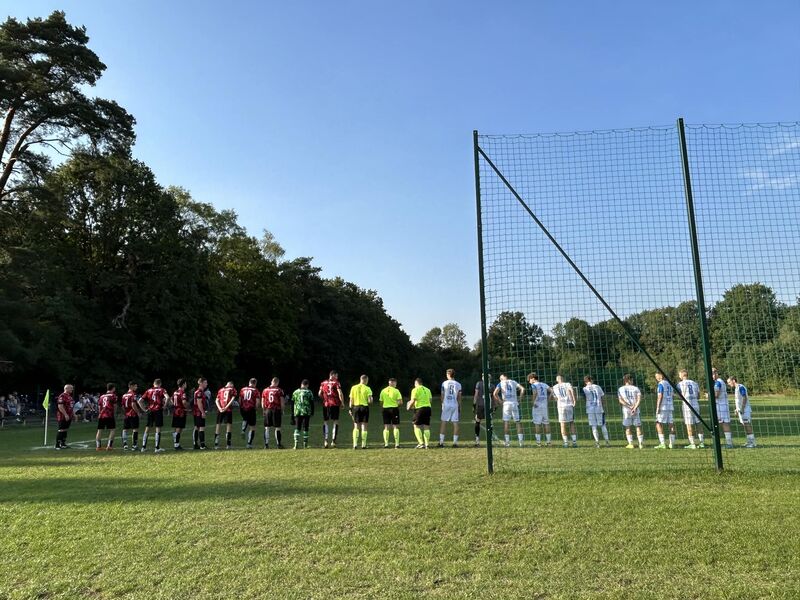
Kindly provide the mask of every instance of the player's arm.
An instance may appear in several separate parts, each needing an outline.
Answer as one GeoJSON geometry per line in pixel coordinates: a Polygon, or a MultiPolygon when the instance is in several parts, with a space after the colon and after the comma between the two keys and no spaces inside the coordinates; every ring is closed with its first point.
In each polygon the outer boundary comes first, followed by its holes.
{"type": "Polygon", "coordinates": [[[715,399],[718,399],[721,393],[721,386],[720,386],[718,381],[715,381],[714,386],[714,393],[715,399]]]}
{"type": "Polygon", "coordinates": [[[663,398],[663,387],[660,383],[657,389],[657,395],[656,412],[657,414],[660,410],[660,406],[663,398]]]}
{"type": "Polygon", "coordinates": [[[575,388],[571,386],[569,389],[569,394],[571,401],[573,407],[575,407],[577,403],[576,394],[574,389],[575,388]]]}
{"type": "Polygon", "coordinates": [[[634,413],[638,411],[641,401],[641,393],[639,390],[636,395],[636,399],[634,403],[634,405],[631,410],[634,413]]]}
{"type": "Polygon", "coordinates": [[[344,396],[341,387],[337,387],[337,393],[339,400],[340,404],[343,408],[345,404],[344,400],[344,396]]]}
{"type": "Polygon", "coordinates": [[[406,406],[409,411],[413,409],[416,405],[416,399],[415,392],[416,391],[412,390],[410,395],[410,399],[407,404],[406,406]]]}
{"type": "Polygon", "coordinates": [[[520,402],[521,401],[525,394],[525,389],[522,385],[518,384],[517,385],[517,390],[519,398],[520,402]]]}
{"type": "Polygon", "coordinates": [[[618,403],[623,407],[628,407],[627,403],[623,397],[624,396],[620,393],[618,393],[618,403]]]}
{"type": "Polygon", "coordinates": [[[497,406],[501,403],[500,395],[500,391],[499,387],[496,387],[493,392],[492,395],[494,401],[497,406]]]}
{"type": "Polygon", "coordinates": [[[149,407],[148,405],[149,399],[147,396],[147,392],[146,392],[140,396],[137,402],[138,406],[140,407],[142,412],[140,414],[149,412],[149,407]]]}
{"type": "Polygon", "coordinates": [[[218,394],[215,399],[215,404],[217,408],[218,412],[223,412],[226,410],[221,406],[220,399],[220,395],[218,394]]]}
{"type": "Polygon", "coordinates": [[[605,397],[605,393],[601,391],[600,398],[601,406],[603,410],[604,413],[607,412],[605,397]]]}
{"type": "Polygon", "coordinates": [[[60,398],[57,402],[57,408],[59,412],[63,415],[65,421],[70,419],[63,402],[60,398]]]}

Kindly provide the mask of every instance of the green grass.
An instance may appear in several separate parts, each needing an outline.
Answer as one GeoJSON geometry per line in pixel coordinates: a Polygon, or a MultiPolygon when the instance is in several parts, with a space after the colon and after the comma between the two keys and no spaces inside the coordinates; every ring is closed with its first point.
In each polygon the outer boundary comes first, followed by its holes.
{"type": "MultiPolygon", "coordinates": [[[[485,449],[414,450],[406,427],[403,450],[383,450],[379,423],[372,423],[370,450],[242,451],[151,455],[41,449],[41,428],[16,426],[0,431],[0,598],[421,598],[587,598],[797,598],[800,594],[800,524],[797,447],[791,444],[733,453],[749,467],[716,475],[706,461],[695,469],[684,457],[673,464],[655,451],[531,449],[507,453],[509,465],[493,476],[485,475],[485,449]],[[772,454],[795,469],[760,468],[772,454]]],[[[70,432],[70,441],[91,440],[92,425],[79,425],[70,432]]],[[[349,431],[345,428],[339,438],[346,448],[349,431]]],[[[319,415],[312,439],[319,443],[319,415]]],[[[235,429],[235,445],[243,446],[235,429]]]]}

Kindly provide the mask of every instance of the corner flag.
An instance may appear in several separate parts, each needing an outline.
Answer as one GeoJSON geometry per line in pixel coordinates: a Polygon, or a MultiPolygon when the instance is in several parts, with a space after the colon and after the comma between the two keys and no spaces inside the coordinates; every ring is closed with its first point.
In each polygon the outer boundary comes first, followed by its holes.
{"type": "Polygon", "coordinates": [[[49,396],[49,388],[46,392],[43,402],[43,407],[47,412],[49,409],[49,401],[50,403],[49,396]]]}

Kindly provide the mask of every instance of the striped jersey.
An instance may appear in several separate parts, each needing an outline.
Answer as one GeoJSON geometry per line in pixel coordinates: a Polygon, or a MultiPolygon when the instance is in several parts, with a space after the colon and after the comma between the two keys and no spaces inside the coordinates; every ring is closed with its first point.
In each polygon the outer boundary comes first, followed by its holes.
{"type": "Polygon", "coordinates": [[[496,387],[500,392],[503,402],[518,403],[517,394],[517,388],[519,384],[515,380],[507,379],[498,383],[496,387]]]}
{"type": "Polygon", "coordinates": [[[570,392],[573,388],[572,384],[567,382],[557,384],[552,387],[552,391],[557,400],[558,406],[565,406],[572,405],[572,396],[570,392]]]}
{"type": "Polygon", "coordinates": [[[662,395],[660,407],[660,412],[665,413],[670,413],[674,411],[673,394],[674,391],[670,383],[665,380],[658,383],[657,392],[662,395]]]}
{"type": "Polygon", "coordinates": [[[536,396],[534,402],[534,408],[539,409],[546,408],[549,394],[551,388],[545,383],[540,381],[531,385],[531,389],[536,391],[536,396]]]}
{"type": "Polygon", "coordinates": [[[589,384],[582,389],[586,399],[586,413],[603,413],[604,411],[602,400],[604,392],[600,386],[596,384],[589,384]]]}
{"type": "Polygon", "coordinates": [[[742,384],[737,384],[735,388],[735,402],[737,410],[742,411],[743,403],[746,399],[749,406],[749,398],[747,388],[742,384]]]}

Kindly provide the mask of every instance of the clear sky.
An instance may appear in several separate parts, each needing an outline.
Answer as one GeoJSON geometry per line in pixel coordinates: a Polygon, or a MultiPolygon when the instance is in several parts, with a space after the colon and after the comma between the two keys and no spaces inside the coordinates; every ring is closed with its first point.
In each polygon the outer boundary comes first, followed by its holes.
{"type": "Polygon", "coordinates": [[[800,4],[797,0],[656,2],[532,1],[508,2],[435,1],[208,1],[2,0],[0,12],[21,18],[65,10],[70,23],[86,25],[93,48],[109,67],[96,93],[117,100],[138,118],[136,154],[152,168],[162,184],[186,186],[197,199],[235,210],[253,235],[268,227],[291,256],[312,256],[327,276],[340,276],[380,293],[388,310],[416,342],[429,327],[457,321],[473,343],[480,336],[471,130],[493,133],[568,131],[671,124],[678,115],[693,123],[797,120],[800,106],[800,4]]]}

